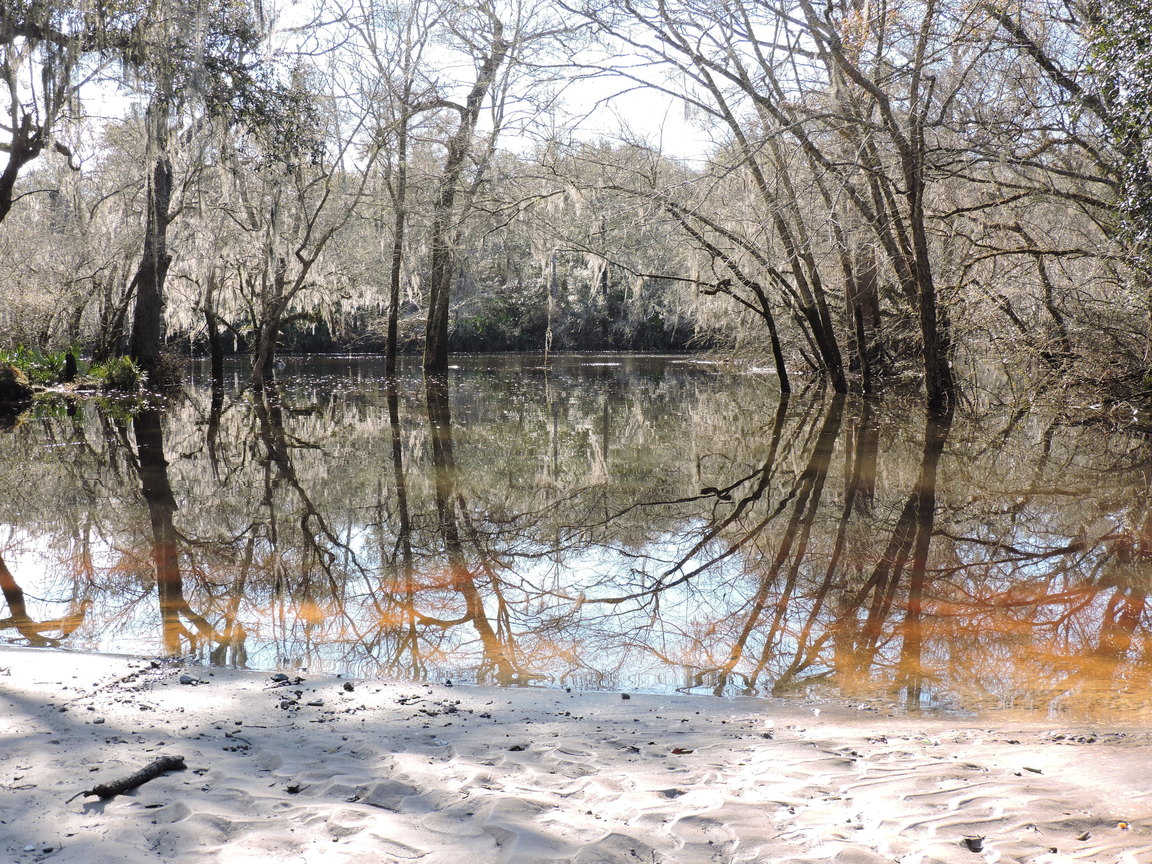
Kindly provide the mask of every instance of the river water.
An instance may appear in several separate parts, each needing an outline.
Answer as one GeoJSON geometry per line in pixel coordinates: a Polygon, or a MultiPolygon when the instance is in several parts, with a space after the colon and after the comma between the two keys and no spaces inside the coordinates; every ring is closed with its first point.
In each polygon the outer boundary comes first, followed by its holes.
{"type": "Polygon", "coordinates": [[[229,366],[225,388],[212,391],[203,364],[192,366],[182,395],[160,404],[134,405],[91,399],[41,401],[0,436],[0,574],[5,602],[0,635],[11,643],[77,650],[189,655],[207,663],[514,685],[685,691],[720,695],[817,693],[903,708],[1012,709],[1051,715],[1147,719],[1152,702],[1148,596],[1152,569],[1149,442],[1131,424],[1082,422],[1053,406],[996,407],[975,398],[949,422],[926,417],[914,400],[837,398],[814,387],[783,401],[767,371],[682,357],[609,356],[461,357],[446,379],[426,379],[411,365],[390,387],[379,358],[289,358],[280,371],[278,396],[246,391],[242,365],[229,366]]]}

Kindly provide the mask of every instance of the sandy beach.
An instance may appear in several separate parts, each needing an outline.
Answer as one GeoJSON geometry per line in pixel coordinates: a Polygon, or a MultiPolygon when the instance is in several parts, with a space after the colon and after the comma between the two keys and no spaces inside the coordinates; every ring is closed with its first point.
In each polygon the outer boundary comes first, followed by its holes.
{"type": "Polygon", "coordinates": [[[1148,730],[1004,719],[894,716],[875,706],[824,702],[429,685],[311,676],[305,671],[249,672],[138,658],[0,648],[0,860],[15,862],[334,862],[355,861],[484,864],[491,862],[878,862],[1152,862],[1152,735],[1148,730]],[[162,756],[182,756],[187,765],[109,799],[79,794],[128,776],[162,756]]]}

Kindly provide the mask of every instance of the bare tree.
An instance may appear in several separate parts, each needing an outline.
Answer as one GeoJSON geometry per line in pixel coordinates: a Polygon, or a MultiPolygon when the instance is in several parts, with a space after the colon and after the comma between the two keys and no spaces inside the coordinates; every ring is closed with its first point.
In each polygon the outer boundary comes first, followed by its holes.
{"type": "Polygon", "coordinates": [[[475,145],[475,134],[483,103],[492,88],[512,46],[505,38],[505,26],[492,4],[484,1],[478,8],[479,33],[464,35],[474,52],[477,63],[475,79],[462,103],[449,103],[458,116],[458,124],[446,143],[446,153],[435,200],[430,240],[430,262],[427,324],[425,333],[424,366],[428,371],[446,372],[448,364],[449,308],[455,274],[454,248],[460,232],[460,215],[455,212],[467,161],[475,145]]]}

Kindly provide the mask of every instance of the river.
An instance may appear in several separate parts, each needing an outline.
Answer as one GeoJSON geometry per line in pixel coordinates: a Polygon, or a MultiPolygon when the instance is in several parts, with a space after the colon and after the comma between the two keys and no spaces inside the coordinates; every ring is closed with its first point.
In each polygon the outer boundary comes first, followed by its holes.
{"type": "Polygon", "coordinates": [[[1148,601],[1152,568],[1148,440],[1123,422],[1084,424],[1055,404],[996,405],[975,397],[949,421],[925,416],[915,399],[841,398],[813,386],[783,401],[768,370],[679,356],[598,356],[461,356],[446,379],[425,379],[413,363],[390,385],[379,358],[287,357],[274,397],[246,391],[243,364],[230,365],[224,389],[211,389],[205,363],[193,364],[181,396],[146,404],[90,399],[43,399],[0,436],[0,576],[5,602],[0,633],[8,642],[71,650],[181,655],[209,663],[431,680],[736,695],[818,693],[899,709],[1008,710],[1107,718],[1148,716],[1152,667],[1148,601]]]}

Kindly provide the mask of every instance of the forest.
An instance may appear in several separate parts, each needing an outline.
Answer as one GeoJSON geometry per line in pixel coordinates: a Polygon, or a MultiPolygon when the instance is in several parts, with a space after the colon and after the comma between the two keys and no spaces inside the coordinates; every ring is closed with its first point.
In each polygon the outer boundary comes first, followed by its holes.
{"type": "Polygon", "coordinates": [[[1092,387],[1119,401],[1147,395],[1151,320],[1152,25],[1138,0],[833,0],[602,2],[595,0],[327,0],[276,7],[258,0],[3,0],[0,6],[0,66],[6,101],[0,132],[0,345],[12,351],[72,352],[95,364],[126,355],[157,384],[175,376],[170,356],[209,354],[219,375],[225,354],[248,354],[251,382],[261,388],[281,352],[372,352],[421,354],[425,370],[443,371],[456,351],[712,350],[765,359],[786,394],[797,380],[817,377],[838,394],[917,386],[930,409],[950,411],[970,383],[994,377],[1092,387]]]}

